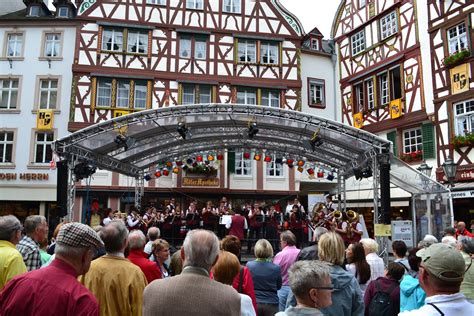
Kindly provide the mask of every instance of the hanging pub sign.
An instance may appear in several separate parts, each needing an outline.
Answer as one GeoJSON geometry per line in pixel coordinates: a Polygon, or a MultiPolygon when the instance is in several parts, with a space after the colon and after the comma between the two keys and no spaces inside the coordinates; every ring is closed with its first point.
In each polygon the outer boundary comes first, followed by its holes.
{"type": "Polygon", "coordinates": [[[182,182],[183,186],[188,187],[217,187],[220,185],[219,178],[204,178],[184,177],[182,182]]]}
{"type": "Polygon", "coordinates": [[[37,129],[40,130],[52,130],[53,128],[53,121],[54,115],[53,110],[49,109],[39,109],[37,113],[37,129]]]}
{"type": "Polygon", "coordinates": [[[464,92],[469,90],[469,68],[467,63],[460,65],[450,69],[451,86],[451,90],[452,94],[456,94],[464,92]]]}
{"type": "Polygon", "coordinates": [[[395,119],[401,117],[403,114],[402,108],[402,104],[401,99],[395,99],[390,102],[390,113],[391,119],[395,119]]]}
{"type": "Polygon", "coordinates": [[[363,116],[362,112],[358,112],[360,113],[356,113],[353,115],[353,119],[354,123],[353,123],[355,128],[359,128],[359,129],[363,127],[363,116]]]}

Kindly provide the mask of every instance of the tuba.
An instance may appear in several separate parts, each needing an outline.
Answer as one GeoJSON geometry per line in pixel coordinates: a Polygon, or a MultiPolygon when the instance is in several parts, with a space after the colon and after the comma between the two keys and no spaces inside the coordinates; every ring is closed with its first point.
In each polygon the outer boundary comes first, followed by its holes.
{"type": "Polygon", "coordinates": [[[346,235],[347,233],[348,238],[352,238],[353,237],[352,224],[358,220],[358,213],[352,210],[348,210],[346,214],[348,219],[347,220],[346,235]]]}
{"type": "Polygon", "coordinates": [[[340,210],[336,210],[331,213],[333,217],[336,221],[339,221],[342,217],[342,212],[340,210]]]}

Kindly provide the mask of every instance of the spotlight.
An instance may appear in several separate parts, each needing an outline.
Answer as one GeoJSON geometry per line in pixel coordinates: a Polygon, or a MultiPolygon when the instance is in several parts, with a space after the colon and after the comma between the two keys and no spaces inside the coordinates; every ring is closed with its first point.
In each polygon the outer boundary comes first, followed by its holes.
{"type": "Polygon", "coordinates": [[[334,179],[335,178],[333,173],[331,172],[329,172],[326,178],[328,181],[333,181],[334,179]]]}
{"type": "Polygon", "coordinates": [[[304,171],[304,168],[300,166],[298,166],[297,170],[301,173],[304,171]]]}
{"type": "Polygon", "coordinates": [[[305,163],[305,161],[303,160],[299,160],[297,163],[297,164],[299,167],[303,167],[305,163]]]}
{"type": "Polygon", "coordinates": [[[168,161],[167,163],[166,161],[166,165],[169,169],[170,168],[173,166],[172,162],[168,161]]]}
{"type": "Polygon", "coordinates": [[[293,159],[287,159],[287,161],[286,161],[288,165],[293,165],[294,161],[293,159]]]}
{"type": "Polygon", "coordinates": [[[259,161],[261,160],[261,155],[259,153],[255,153],[254,158],[254,160],[259,161]]]}
{"type": "Polygon", "coordinates": [[[73,171],[75,175],[76,180],[81,180],[89,177],[96,172],[96,167],[89,162],[84,161],[80,163],[75,166],[73,171]]]}
{"type": "Polygon", "coordinates": [[[224,160],[224,155],[222,154],[218,154],[217,156],[217,160],[221,161],[224,160]]]}
{"type": "Polygon", "coordinates": [[[266,155],[264,159],[265,163],[266,161],[267,163],[272,161],[272,157],[268,155],[266,155]]]}
{"type": "Polygon", "coordinates": [[[319,134],[320,130],[318,129],[313,135],[309,142],[313,151],[315,151],[316,147],[320,147],[323,143],[323,141],[320,135],[319,134]]]}
{"type": "Polygon", "coordinates": [[[184,140],[188,137],[188,138],[192,138],[190,136],[189,130],[184,122],[179,122],[177,127],[176,129],[179,134],[184,140]]]}
{"type": "Polygon", "coordinates": [[[166,168],[164,168],[163,171],[163,175],[165,176],[169,176],[169,170],[166,168]]]}
{"type": "Polygon", "coordinates": [[[361,180],[364,178],[369,178],[373,176],[372,170],[370,166],[365,166],[367,167],[354,167],[353,170],[356,180],[361,180]]]}
{"type": "Polygon", "coordinates": [[[307,173],[312,176],[312,174],[313,176],[315,172],[313,168],[309,168],[308,170],[307,168],[307,173]]]}
{"type": "Polygon", "coordinates": [[[179,172],[179,167],[174,167],[172,170],[174,174],[178,174],[179,172]]]}
{"type": "Polygon", "coordinates": [[[176,165],[178,166],[182,166],[183,165],[183,161],[176,161],[176,165]]]}
{"type": "Polygon", "coordinates": [[[160,178],[162,175],[161,170],[159,169],[157,170],[156,170],[155,174],[154,174],[156,178],[160,178]]]}
{"type": "Polygon", "coordinates": [[[126,151],[135,144],[135,140],[133,138],[120,134],[118,135],[117,135],[114,141],[118,146],[119,147],[123,147],[125,151],[126,151]]]}
{"type": "Polygon", "coordinates": [[[193,164],[193,159],[192,158],[188,158],[186,161],[187,164],[189,165],[193,164]]]}
{"type": "Polygon", "coordinates": [[[209,161],[214,161],[214,159],[215,159],[213,154],[208,154],[207,159],[209,161]]]}
{"type": "Polygon", "coordinates": [[[317,174],[317,177],[320,178],[324,178],[324,171],[323,170],[319,170],[317,174]]]}
{"type": "Polygon", "coordinates": [[[360,168],[356,167],[354,167],[353,170],[354,175],[356,179],[357,180],[361,180],[363,178],[362,171],[360,168]]]}
{"type": "Polygon", "coordinates": [[[284,163],[282,158],[276,158],[275,161],[276,164],[283,164],[284,163]]]}
{"type": "Polygon", "coordinates": [[[258,127],[257,129],[257,124],[256,122],[252,122],[249,126],[248,131],[248,135],[249,139],[253,139],[257,134],[259,131],[258,127]]]}
{"type": "Polygon", "coordinates": [[[367,166],[362,172],[362,174],[364,178],[368,178],[372,177],[373,173],[372,174],[372,170],[370,166],[367,166]]]}
{"type": "Polygon", "coordinates": [[[202,155],[198,155],[197,157],[196,155],[196,161],[201,162],[203,161],[203,159],[202,155]]]}
{"type": "Polygon", "coordinates": [[[250,159],[250,153],[248,152],[244,152],[243,154],[243,158],[246,159],[250,159]]]}
{"type": "Polygon", "coordinates": [[[150,175],[148,174],[147,173],[144,177],[144,180],[148,182],[149,181],[152,179],[150,175]]]}

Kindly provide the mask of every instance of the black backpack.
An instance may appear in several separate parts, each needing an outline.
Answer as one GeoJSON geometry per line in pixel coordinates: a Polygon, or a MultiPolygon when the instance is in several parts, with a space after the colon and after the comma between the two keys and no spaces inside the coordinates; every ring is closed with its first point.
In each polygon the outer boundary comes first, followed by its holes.
{"type": "Polygon", "coordinates": [[[395,289],[400,285],[395,283],[387,292],[381,290],[380,287],[379,282],[373,281],[375,284],[375,290],[376,290],[375,294],[370,302],[369,307],[369,316],[377,316],[382,315],[387,316],[398,315],[399,311],[398,308],[396,308],[394,303],[390,296],[395,289]]]}

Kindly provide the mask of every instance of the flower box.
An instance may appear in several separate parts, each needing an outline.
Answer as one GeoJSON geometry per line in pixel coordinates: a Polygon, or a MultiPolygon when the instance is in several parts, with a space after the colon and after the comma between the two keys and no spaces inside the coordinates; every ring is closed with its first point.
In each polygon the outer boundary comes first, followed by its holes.
{"type": "Polygon", "coordinates": [[[462,147],[470,146],[474,146],[474,134],[472,133],[466,133],[465,135],[461,135],[453,137],[452,141],[451,141],[455,149],[458,149],[462,147]]]}
{"type": "Polygon", "coordinates": [[[446,57],[442,60],[443,64],[447,67],[452,67],[457,65],[461,63],[467,58],[471,55],[469,50],[464,49],[446,57]]]}
{"type": "Polygon", "coordinates": [[[418,151],[407,153],[403,153],[400,155],[400,159],[408,163],[415,162],[417,162],[423,160],[423,152],[422,150],[418,150],[418,151]]]}
{"type": "Polygon", "coordinates": [[[206,177],[213,177],[217,176],[217,174],[218,170],[212,166],[211,166],[204,164],[197,164],[197,165],[193,167],[186,170],[186,174],[193,175],[203,175],[206,177]]]}

